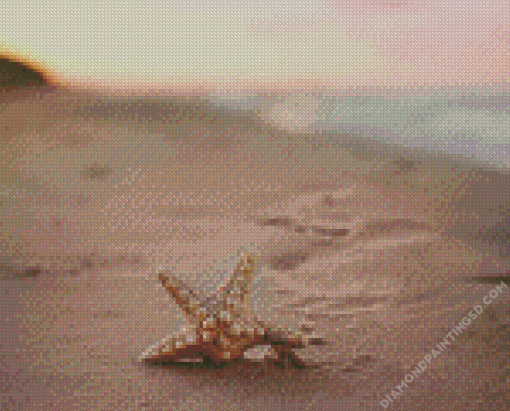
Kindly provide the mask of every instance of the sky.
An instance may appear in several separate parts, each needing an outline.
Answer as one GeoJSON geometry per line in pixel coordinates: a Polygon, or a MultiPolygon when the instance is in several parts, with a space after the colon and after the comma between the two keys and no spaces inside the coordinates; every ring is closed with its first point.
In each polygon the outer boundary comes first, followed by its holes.
{"type": "Polygon", "coordinates": [[[508,87],[510,75],[510,0],[258,0],[252,2],[248,0],[124,0],[117,3],[69,0],[1,0],[0,5],[0,54],[13,56],[43,66],[60,84],[121,90],[144,89],[201,89],[223,93],[239,90],[283,90],[391,88],[425,88],[479,86],[508,87]]]}

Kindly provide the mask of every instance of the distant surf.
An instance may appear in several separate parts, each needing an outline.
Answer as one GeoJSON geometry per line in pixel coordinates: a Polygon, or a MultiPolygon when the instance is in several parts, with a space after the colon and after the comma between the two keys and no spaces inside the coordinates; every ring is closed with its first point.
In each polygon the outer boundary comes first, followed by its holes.
{"type": "Polygon", "coordinates": [[[366,90],[355,93],[351,90],[325,94],[304,93],[283,97],[246,96],[240,97],[212,97],[213,102],[242,110],[257,110],[261,107],[285,105],[285,110],[293,110],[292,116],[299,118],[300,114],[309,124],[308,129],[354,134],[365,139],[410,148],[417,148],[454,155],[504,168],[510,169],[510,146],[508,139],[510,132],[510,92],[503,89],[490,88],[484,89],[480,87],[469,89],[463,88],[428,91],[396,91],[366,90]],[[310,118],[310,109],[312,105],[314,117],[310,118]]]}

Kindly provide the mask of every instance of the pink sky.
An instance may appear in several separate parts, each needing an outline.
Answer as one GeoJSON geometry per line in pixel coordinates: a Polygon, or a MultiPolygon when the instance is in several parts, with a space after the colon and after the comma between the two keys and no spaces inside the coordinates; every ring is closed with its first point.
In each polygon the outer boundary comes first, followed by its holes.
{"type": "Polygon", "coordinates": [[[510,71],[510,2],[503,0],[445,0],[439,1],[425,0],[328,0],[336,17],[347,14],[356,16],[348,28],[356,39],[370,38],[376,44],[381,54],[387,56],[393,61],[400,61],[422,69],[422,73],[401,70],[402,79],[396,80],[410,85],[415,78],[426,79],[443,83],[468,82],[508,82],[510,71]],[[383,25],[380,30],[368,29],[359,21],[374,22],[374,16],[382,17],[395,23],[394,29],[390,24],[383,25]]]}
{"type": "Polygon", "coordinates": [[[0,5],[0,13],[8,23],[0,25],[0,45],[4,51],[44,65],[65,83],[129,89],[136,88],[168,89],[178,87],[226,91],[242,89],[288,89],[322,87],[335,89],[352,88],[390,88],[438,87],[467,85],[508,85],[510,70],[510,0],[378,0],[260,0],[254,4],[231,0],[209,3],[179,0],[163,3],[159,1],[131,1],[116,9],[100,5],[91,6],[54,0],[41,0],[35,3],[24,0],[5,0],[0,5]]]}

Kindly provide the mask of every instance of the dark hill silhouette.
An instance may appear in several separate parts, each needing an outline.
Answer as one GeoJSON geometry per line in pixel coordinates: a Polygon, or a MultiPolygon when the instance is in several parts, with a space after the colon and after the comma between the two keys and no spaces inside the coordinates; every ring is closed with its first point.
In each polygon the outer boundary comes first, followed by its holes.
{"type": "Polygon", "coordinates": [[[43,74],[39,71],[31,67],[25,63],[19,62],[6,57],[0,57],[0,90],[23,87],[38,86],[47,85],[48,83],[43,74]]]}

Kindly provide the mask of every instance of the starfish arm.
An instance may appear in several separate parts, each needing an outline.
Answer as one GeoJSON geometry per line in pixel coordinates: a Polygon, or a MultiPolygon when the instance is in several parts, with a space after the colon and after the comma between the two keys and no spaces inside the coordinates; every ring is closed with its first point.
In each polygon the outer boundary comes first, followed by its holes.
{"type": "Polygon", "coordinates": [[[233,272],[230,280],[223,290],[220,295],[220,300],[225,302],[229,311],[233,311],[236,308],[246,306],[248,298],[250,286],[254,276],[255,268],[255,258],[250,255],[243,255],[239,261],[236,268],[233,272]]]}
{"type": "Polygon", "coordinates": [[[195,327],[190,328],[186,328],[178,334],[165,337],[161,342],[150,347],[140,355],[140,360],[148,362],[162,361],[177,360],[201,355],[200,354],[200,346],[198,342],[197,332],[195,327]]]}
{"type": "Polygon", "coordinates": [[[283,329],[281,328],[276,328],[266,329],[266,337],[270,343],[277,345],[285,345],[293,347],[300,348],[305,347],[307,343],[306,338],[301,334],[287,329],[283,329]]]}
{"type": "Polygon", "coordinates": [[[268,342],[277,345],[284,345],[297,348],[302,348],[308,345],[321,345],[325,344],[324,339],[315,335],[316,334],[307,335],[301,332],[292,331],[292,330],[278,326],[279,327],[268,327],[267,325],[263,325],[262,322],[258,321],[265,330],[265,337],[268,342]]]}
{"type": "Polygon", "coordinates": [[[181,280],[167,270],[160,270],[158,273],[160,282],[173,298],[182,310],[183,309],[188,317],[192,317],[196,319],[201,319],[205,318],[205,313],[206,311],[202,304],[194,293],[192,289],[189,287],[181,280]]]}

